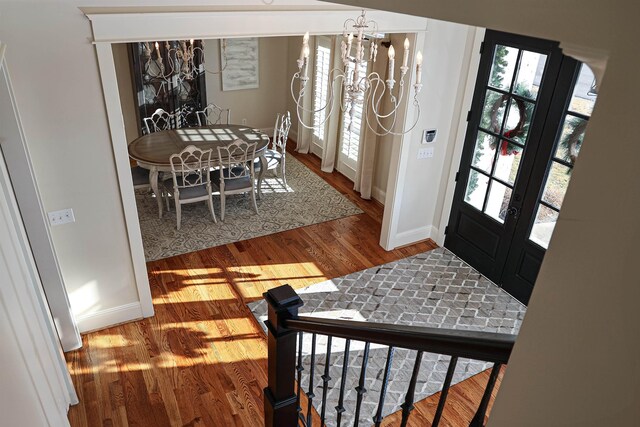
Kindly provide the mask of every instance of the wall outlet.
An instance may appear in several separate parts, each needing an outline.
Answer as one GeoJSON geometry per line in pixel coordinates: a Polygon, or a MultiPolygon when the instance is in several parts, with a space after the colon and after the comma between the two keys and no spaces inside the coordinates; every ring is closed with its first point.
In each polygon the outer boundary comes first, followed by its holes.
{"type": "Polygon", "coordinates": [[[434,155],[434,148],[432,147],[427,147],[425,148],[421,148],[419,149],[417,158],[419,159],[432,158],[434,155]]]}
{"type": "Polygon", "coordinates": [[[247,120],[248,119],[244,118],[241,120],[241,124],[243,125],[247,125],[247,120]]]}
{"type": "Polygon", "coordinates": [[[48,217],[51,225],[54,226],[75,222],[75,219],[72,208],[62,210],[50,212],[48,213],[48,217]]]}

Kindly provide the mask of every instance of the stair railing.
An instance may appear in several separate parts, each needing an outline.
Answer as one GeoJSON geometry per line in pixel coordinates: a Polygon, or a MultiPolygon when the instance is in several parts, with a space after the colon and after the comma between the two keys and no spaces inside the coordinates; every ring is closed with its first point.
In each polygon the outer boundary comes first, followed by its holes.
{"type": "Polygon", "coordinates": [[[414,407],[415,389],[424,352],[443,354],[451,356],[432,426],[437,427],[440,421],[457,362],[460,357],[494,363],[478,408],[469,426],[482,427],[491,395],[502,365],[508,362],[516,336],[508,334],[410,326],[298,316],[298,309],[304,302],[289,285],[282,285],[263,294],[268,304],[268,318],[265,323],[268,330],[268,386],[264,389],[265,427],[294,427],[300,424],[306,427],[312,427],[312,412],[314,393],[316,342],[317,335],[327,335],[327,348],[324,372],[322,376],[322,406],[320,416],[320,427],[324,426],[327,415],[325,408],[330,378],[329,372],[332,338],[336,337],[345,339],[345,356],[341,376],[338,405],[336,409],[336,425],[340,427],[345,410],[343,403],[351,340],[365,342],[359,381],[358,380],[354,425],[358,427],[361,405],[364,393],[365,376],[371,343],[389,346],[385,364],[383,381],[376,412],[373,416],[374,426],[380,426],[383,419],[382,412],[395,348],[414,349],[417,353],[402,409],[401,427],[405,426],[414,407]],[[306,418],[300,404],[302,371],[302,333],[311,333],[311,361],[306,418]],[[296,359],[296,343],[300,342],[296,359]]]}

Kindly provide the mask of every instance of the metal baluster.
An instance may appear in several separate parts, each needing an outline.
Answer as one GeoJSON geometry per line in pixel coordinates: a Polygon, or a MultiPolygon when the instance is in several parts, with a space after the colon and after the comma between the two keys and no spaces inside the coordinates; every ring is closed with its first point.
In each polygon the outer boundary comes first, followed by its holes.
{"type": "Polygon", "coordinates": [[[458,359],[456,356],[452,356],[450,360],[448,368],[443,385],[437,409],[432,423],[432,427],[436,427],[438,426],[444,409],[445,403],[451,383],[454,373],[458,359]]]}
{"type": "Polygon", "coordinates": [[[361,405],[364,395],[367,391],[365,387],[366,371],[369,355],[370,343],[366,341],[365,345],[359,383],[355,389],[357,393],[357,399],[355,413],[355,418],[354,427],[358,427],[359,423],[359,418],[361,405]]]}
{"type": "Polygon", "coordinates": [[[307,411],[307,419],[306,426],[312,427],[312,405],[313,399],[315,395],[313,391],[314,387],[314,377],[315,361],[316,339],[316,335],[315,332],[312,336],[312,346],[311,351],[310,370],[309,387],[307,395],[308,404],[307,411]]]}
{"type": "Polygon", "coordinates": [[[381,423],[383,419],[382,413],[389,379],[390,368],[391,368],[394,351],[394,347],[389,347],[388,352],[387,358],[384,371],[383,381],[380,394],[379,403],[376,415],[374,416],[373,420],[375,424],[375,427],[380,427],[381,423]]]}
{"type": "Polygon", "coordinates": [[[410,381],[406,396],[405,401],[401,406],[403,410],[402,413],[401,427],[406,427],[411,412],[414,408],[414,402],[415,388],[422,358],[423,354],[423,351],[418,351],[414,365],[413,372],[410,381]]]}
{"type": "Polygon", "coordinates": [[[302,359],[303,337],[303,333],[299,331],[298,336],[299,347],[298,350],[298,356],[296,369],[297,373],[297,409],[298,415],[300,418],[302,409],[300,404],[301,394],[301,381],[302,373],[304,369],[302,365],[302,359]]]}
{"type": "Polygon", "coordinates": [[[321,427],[325,425],[326,401],[328,386],[328,384],[331,379],[329,373],[332,341],[332,337],[328,335],[327,344],[327,351],[325,363],[325,368],[324,373],[321,377],[323,381],[322,407],[321,412],[321,427]]]}
{"type": "Polygon", "coordinates": [[[344,359],[339,396],[339,400],[338,404],[335,408],[337,412],[337,427],[340,427],[341,423],[342,415],[345,411],[345,409],[343,405],[344,401],[344,393],[345,385],[347,374],[349,359],[349,351],[351,339],[346,339],[344,355],[344,359]]]}
{"type": "Polygon", "coordinates": [[[484,427],[484,420],[486,412],[490,399],[492,391],[494,387],[502,365],[501,363],[495,363],[493,367],[486,387],[481,401],[478,409],[474,417],[470,423],[468,427],[484,427]]]}

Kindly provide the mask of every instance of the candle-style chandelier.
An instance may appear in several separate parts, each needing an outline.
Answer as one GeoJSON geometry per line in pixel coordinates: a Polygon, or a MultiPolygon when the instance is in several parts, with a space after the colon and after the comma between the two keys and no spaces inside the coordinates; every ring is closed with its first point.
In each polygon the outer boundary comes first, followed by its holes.
{"type": "Polygon", "coordinates": [[[329,72],[327,104],[316,109],[305,109],[302,103],[308,87],[309,32],[304,35],[300,56],[297,62],[299,70],[293,76],[291,83],[291,93],[297,105],[297,115],[300,123],[305,127],[311,129],[317,126],[323,126],[334,110],[333,85],[338,82],[342,84],[342,94],[343,100],[340,104],[341,110],[347,112],[349,119],[348,128],[350,132],[357,106],[362,104],[365,121],[371,131],[380,136],[389,134],[400,135],[411,131],[417,124],[420,113],[420,107],[417,96],[421,89],[422,54],[418,51],[415,57],[416,81],[413,85],[413,104],[417,111],[415,122],[408,129],[396,130],[398,110],[409,90],[405,87],[405,77],[410,69],[409,58],[410,41],[405,38],[403,58],[397,92],[393,93],[397,83],[394,78],[395,66],[395,51],[393,46],[389,44],[388,59],[388,77],[386,81],[376,72],[367,73],[367,62],[375,63],[381,39],[376,21],[366,20],[364,9],[357,19],[348,19],[344,23],[341,51],[342,68],[336,67],[329,72]],[[304,113],[315,114],[327,109],[323,122],[307,124],[303,119],[304,113]],[[294,85],[297,80],[300,84],[297,96],[295,92],[294,85]],[[371,124],[370,115],[375,116],[375,122],[371,124]],[[368,55],[364,54],[368,47],[368,55]]]}
{"type": "Polygon", "coordinates": [[[222,60],[220,69],[215,71],[211,71],[206,68],[204,48],[204,41],[200,40],[197,44],[193,39],[188,40],[180,40],[172,42],[164,41],[164,51],[161,51],[159,41],[152,44],[148,42],[143,42],[144,68],[145,74],[152,78],[167,81],[173,81],[173,83],[178,85],[186,81],[190,81],[195,79],[204,72],[214,74],[218,74],[225,70],[227,65],[226,48],[226,40],[222,38],[221,43],[222,60]]]}

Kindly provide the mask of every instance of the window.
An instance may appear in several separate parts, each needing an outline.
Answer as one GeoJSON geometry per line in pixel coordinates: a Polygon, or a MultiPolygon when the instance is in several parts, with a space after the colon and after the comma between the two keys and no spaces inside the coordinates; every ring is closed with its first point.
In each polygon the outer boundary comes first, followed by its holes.
{"type": "MultiPolygon", "coordinates": [[[[363,114],[364,108],[363,103],[356,102],[353,106],[353,115],[351,115],[350,106],[343,112],[340,146],[340,156],[339,167],[341,162],[342,164],[355,171],[357,164],[360,143],[362,135],[363,125],[363,114]]],[[[347,76],[351,77],[354,70],[355,64],[350,61],[347,71],[347,76]]],[[[349,173],[342,170],[340,171],[349,177],[349,173]]],[[[360,73],[363,74],[367,70],[361,70],[360,73]]]]}
{"type": "Polygon", "coordinates": [[[314,114],[313,143],[321,148],[324,146],[326,123],[325,121],[328,108],[322,109],[326,106],[329,94],[328,89],[331,53],[331,40],[327,37],[317,37],[315,56],[315,70],[313,78],[313,86],[314,90],[313,105],[314,114]]]}

